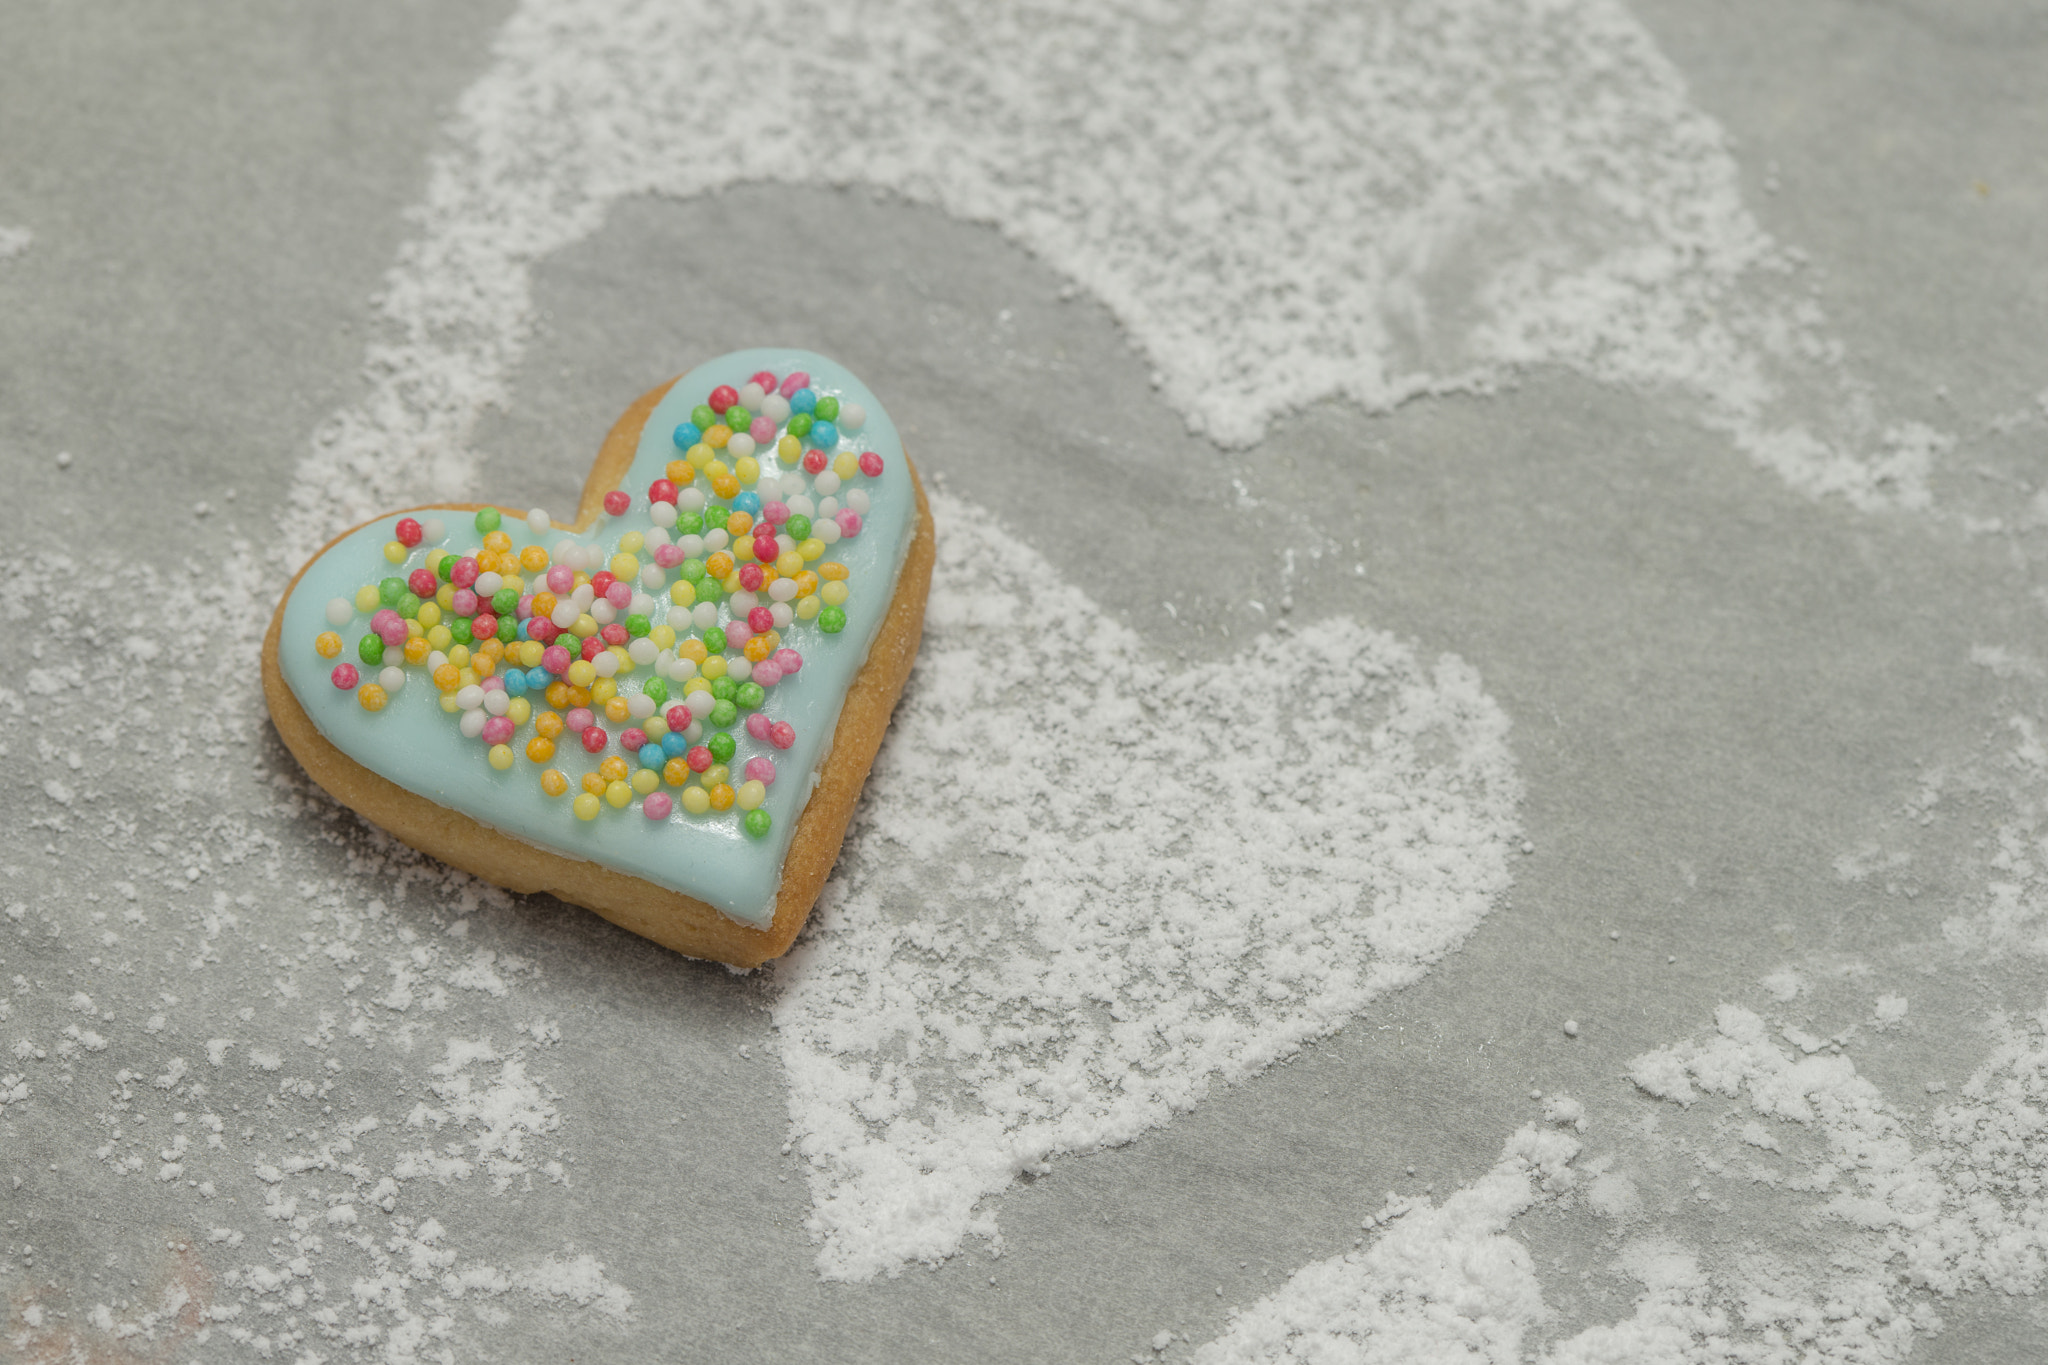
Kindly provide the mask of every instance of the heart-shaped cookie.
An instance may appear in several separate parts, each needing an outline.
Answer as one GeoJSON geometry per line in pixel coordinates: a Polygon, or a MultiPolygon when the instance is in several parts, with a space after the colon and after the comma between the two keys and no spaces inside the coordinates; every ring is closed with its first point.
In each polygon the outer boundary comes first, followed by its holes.
{"type": "Polygon", "coordinates": [[[574,525],[490,505],[427,506],[374,519],[333,539],[292,581],[271,623],[262,656],[266,697],[281,737],[323,788],[406,843],[514,891],[546,891],[684,953],[750,967],[786,951],[821,890],[917,649],[935,549],[928,505],[887,412],[851,373],[815,353],[762,349],[723,356],[644,396],[625,413],[598,451],[574,525]]]}

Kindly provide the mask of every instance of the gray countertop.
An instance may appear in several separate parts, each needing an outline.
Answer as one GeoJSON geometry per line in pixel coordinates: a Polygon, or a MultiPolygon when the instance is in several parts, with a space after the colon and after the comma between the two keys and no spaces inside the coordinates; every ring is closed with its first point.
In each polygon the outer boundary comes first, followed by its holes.
{"type": "MultiPolygon", "coordinates": [[[[1086,49],[1126,63],[1168,31],[1150,127],[1111,74],[1065,68],[1060,23],[784,16],[853,73],[798,109],[706,76],[700,93],[554,117],[539,94],[604,92],[601,14],[382,2],[324,9],[0,6],[0,523],[12,626],[0,644],[0,1356],[101,1359],[1280,1359],[1330,1332],[1375,1359],[1700,1358],[2028,1361],[2043,1331],[2048,764],[2039,746],[2048,588],[2048,328],[2047,11],[2014,3],[1598,6],[1405,10],[1351,96],[1216,77],[1213,67],[1311,71],[1332,12],[1097,17],[1086,49]],[[262,716],[253,648],[295,555],[395,496],[568,508],[608,424],[642,390],[714,354],[770,340],[834,354],[884,397],[952,521],[936,639],[800,961],[748,977],[681,959],[551,899],[509,897],[415,857],[311,789],[262,716]],[[1383,964],[1388,979],[1347,995],[1324,958],[1289,976],[1263,948],[1189,1008],[1223,1039],[1216,1071],[1162,1042],[1141,1066],[1098,1039],[1041,1118],[972,1120],[979,1102],[1050,1094],[1014,1054],[915,1052],[910,1032],[1011,1018],[952,968],[1043,972],[1019,1008],[1059,1014],[1050,961],[1105,925],[1097,966],[1061,958],[1079,1017],[1136,1007],[1137,933],[1234,860],[1251,886],[1215,896],[1216,923],[1383,964]],[[1193,169],[1145,170],[1150,147],[1236,143],[1301,150],[1303,171],[1255,201],[1310,245],[1359,223],[1379,234],[1298,299],[1232,261],[1267,238],[1193,169]],[[1321,648],[1372,719],[1399,705],[1441,731],[1391,759],[1347,730],[1268,741],[1256,725],[1319,692],[1285,663],[1321,648]],[[1103,756],[1045,758],[1080,677],[1100,668],[1153,704],[1239,684],[1212,754],[1170,713],[1074,730],[1103,756]],[[675,134],[679,171],[596,154],[607,119],[675,134]],[[1000,680],[999,717],[948,757],[954,688],[1000,680]],[[1039,780],[1025,834],[956,761],[1039,780]],[[829,1201],[934,1191],[952,1172],[957,1217],[829,1201]],[[1317,131],[1346,102],[1388,115],[1361,146],[1317,131]],[[1288,940],[1286,899],[1357,923],[1288,940]],[[1575,142],[1517,181],[1554,109],[1575,142]],[[1379,827],[1357,781],[1427,816],[1379,827]],[[728,165],[736,117],[783,130],[728,165]],[[903,61],[900,81],[861,90],[853,59],[903,61]],[[1236,374],[1302,398],[1226,403],[1236,374]],[[976,945],[919,963],[917,926],[976,945]],[[844,175],[804,171],[804,139],[830,141],[844,175]],[[1462,146],[1488,176],[1402,157],[1462,146]],[[870,989],[896,1041],[843,1004],[870,989]],[[1153,1080],[1182,1099],[1116,1109],[1153,1080]],[[931,1178],[851,1175],[870,1158],[931,1178]],[[977,605],[1030,629],[978,630],[977,605]]],[[[624,6],[615,33],[672,31],[624,6]]]]}

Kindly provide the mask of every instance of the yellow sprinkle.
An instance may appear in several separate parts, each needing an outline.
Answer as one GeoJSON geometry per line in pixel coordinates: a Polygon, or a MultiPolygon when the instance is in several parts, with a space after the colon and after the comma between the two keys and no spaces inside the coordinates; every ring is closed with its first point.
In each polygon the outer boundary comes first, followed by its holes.
{"type": "Polygon", "coordinates": [[[355,609],[360,613],[369,614],[379,609],[381,602],[377,587],[367,585],[358,589],[354,598],[355,609]]]}
{"type": "Polygon", "coordinates": [[[446,651],[453,645],[453,636],[451,630],[446,626],[437,624],[427,631],[426,638],[432,650],[446,651]]]}
{"type": "Polygon", "coordinates": [[[630,779],[630,785],[637,794],[644,796],[654,791],[660,784],[660,777],[653,769],[642,767],[634,772],[630,779]]]}
{"type": "Polygon", "coordinates": [[[669,728],[662,714],[658,713],[649,717],[641,723],[644,732],[651,741],[658,742],[669,733],[669,728]]]}
{"type": "Polygon", "coordinates": [[[579,639],[585,639],[597,634],[600,628],[594,617],[587,613],[580,614],[570,631],[579,639]]]}
{"type": "Polygon", "coordinates": [[[605,800],[615,808],[622,809],[631,803],[634,791],[626,781],[614,781],[606,789],[605,800]]]}
{"type": "Polygon", "coordinates": [[[455,590],[452,583],[443,582],[437,590],[433,600],[444,612],[452,609],[453,594],[455,590]]]}
{"type": "Polygon", "coordinates": [[[785,577],[792,577],[802,570],[805,561],[799,550],[791,550],[782,554],[776,559],[774,567],[779,575],[785,577]]]}
{"type": "Polygon", "coordinates": [[[704,443],[714,449],[723,449],[729,441],[732,431],[725,423],[715,423],[703,433],[704,443]]]}
{"type": "Polygon", "coordinates": [[[631,581],[638,575],[641,566],[637,557],[631,553],[621,553],[614,556],[610,562],[610,569],[616,579],[631,581]]]}
{"type": "Polygon", "coordinates": [[[723,655],[707,657],[700,666],[700,674],[703,679],[714,681],[726,675],[727,669],[727,662],[723,655]]]}
{"type": "Polygon", "coordinates": [[[823,585],[819,594],[825,605],[832,606],[842,605],[851,593],[846,581],[832,581],[823,585]]]}
{"type": "Polygon", "coordinates": [[[422,627],[430,631],[436,626],[440,624],[442,619],[442,609],[436,601],[423,601],[418,610],[417,619],[422,627]]]}
{"type": "Polygon", "coordinates": [[[644,536],[639,531],[629,531],[621,537],[619,544],[620,552],[636,556],[644,546],[644,536]]]}
{"type": "Polygon", "coordinates": [[[838,454],[832,461],[832,470],[843,480],[852,479],[859,471],[857,455],[849,451],[838,454]]]}
{"type": "Polygon", "coordinates": [[[494,769],[501,771],[509,770],[513,765],[515,758],[513,750],[506,744],[498,744],[491,747],[488,753],[489,762],[494,769]]]}
{"type": "Polygon", "coordinates": [[[800,597],[795,604],[794,613],[797,619],[808,622],[816,618],[822,606],[819,597],[814,594],[800,597]]]}
{"type": "Polygon", "coordinates": [[[359,703],[365,711],[374,713],[383,710],[388,700],[388,695],[382,686],[374,683],[360,687],[357,695],[359,703]]]}
{"type": "Polygon", "coordinates": [[[547,769],[541,776],[542,789],[549,797],[559,797],[568,791],[569,784],[567,776],[557,769],[547,769]]]}
{"type": "Polygon", "coordinates": [[[519,643],[519,657],[521,666],[529,669],[540,665],[546,647],[536,640],[528,640],[519,643]]]}
{"type": "Polygon", "coordinates": [[[605,704],[617,697],[618,691],[617,684],[612,678],[600,678],[589,687],[591,701],[598,704],[605,704]]]}
{"type": "Polygon", "coordinates": [[[680,803],[688,813],[695,815],[704,814],[710,807],[710,796],[701,786],[685,786],[679,796],[680,803]]]}
{"type": "Polygon", "coordinates": [[[751,811],[761,805],[766,796],[766,787],[761,781],[749,780],[741,785],[735,794],[735,802],[741,810],[751,811]]]}
{"type": "Polygon", "coordinates": [[[776,448],[779,460],[785,465],[796,465],[800,459],[802,454],[802,444],[795,436],[783,435],[777,443],[776,448]]]}
{"type": "Polygon", "coordinates": [[[804,539],[797,547],[797,553],[802,561],[806,563],[814,562],[823,556],[827,547],[821,539],[814,536],[804,539]]]}
{"type": "Polygon", "coordinates": [[[443,693],[440,699],[441,709],[448,713],[452,714],[459,710],[456,693],[452,690],[443,693]]]}
{"type": "Polygon", "coordinates": [[[678,579],[671,587],[669,593],[672,603],[678,606],[687,607],[694,605],[696,598],[696,591],[693,584],[686,580],[678,579]]]}
{"type": "Polygon", "coordinates": [[[692,467],[700,473],[715,461],[715,455],[711,447],[700,441],[686,452],[686,458],[692,467]]]}
{"type": "Polygon", "coordinates": [[[403,563],[408,554],[407,548],[399,541],[393,540],[386,543],[383,547],[383,554],[388,562],[395,565],[403,563]]]}
{"type": "Polygon", "coordinates": [[[505,716],[514,723],[515,727],[524,725],[531,716],[532,706],[529,700],[523,696],[514,699],[510,702],[505,716]]]}
{"type": "Polygon", "coordinates": [[[343,641],[339,634],[331,630],[320,634],[315,641],[316,652],[323,658],[333,658],[342,650],[343,641]]]}
{"type": "Polygon", "coordinates": [[[718,786],[726,784],[729,777],[729,769],[726,765],[714,763],[698,777],[703,789],[714,792],[718,786]]]}
{"type": "Polygon", "coordinates": [[[566,672],[566,678],[574,686],[588,688],[596,678],[596,671],[590,661],[580,659],[570,665],[566,672]]]}
{"type": "Polygon", "coordinates": [[[578,819],[585,821],[594,820],[600,812],[601,806],[598,796],[586,792],[578,795],[573,803],[573,810],[578,819]]]}
{"type": "Polygon", "coordinates": [[[745,456],[735,460],[733,472],[743,485],[752,485],[758,481],[760,474],[759,462],[752,456],[745,456]]]}
{"type": "Polygon", "coordinates": [[[673,629],[665,624],[655,626],[651,629],[648,637],[658,651],[672,648],[675,642],[675,633],[673,629]]]}

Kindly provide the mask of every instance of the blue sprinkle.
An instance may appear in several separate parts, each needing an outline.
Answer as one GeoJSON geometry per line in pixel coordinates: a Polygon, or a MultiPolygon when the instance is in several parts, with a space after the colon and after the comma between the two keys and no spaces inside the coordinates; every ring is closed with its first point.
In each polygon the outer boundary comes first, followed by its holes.
{"type": "Polygon", "coordinates": [[[835,449],[839,442],[839,434],[835,424],[829,421],[820,420],[814,423],[807,437],[810,444],[820,449],[829,451],[835,449]]]}
{"type": "Polygon", "coordinates": [[[552,676],[544,666],[537,665],[525,671],[525,676],[528,689],[537,691],[544,690],[552,680],[552,676]]]}
{"type": "Polygon", "coordinates": [[[687,737],[678,732],[672,731],[659,741],[664,754],[669,758],[678,758],[686,756],[690,747],[687,737]]]}
{"type": "Polygon", "coordinates": [[[816,407],[817,397],[815,391],[807,387],[797,391],[788,398],[792,412],[813,413],[816,407]]]}
{"type": "Polygon", "coordinates": [[[732,505],[736,510],[743,511],[758,519],[763,503],[757,493],[750,491],[745,491],[735,498],[732,505]]]}
{"type": "Polygon", "coordinates": [[[517,697],[522,696],[528,689],[528,684],[524,673],[517,669],[506,670],[504,677],[504,689],[510,696],[517,697]]]}
{"type": "Polygon", "coordinates": [[[702,441],[703,432],[692,422],[686,421],[676,427],[673,434],[674,445],[680,450],[687,450],[702,441]]]}
{"type": "Polygon", "coordinates": [[[660,745],[650,742],[642,746],[638,751],[638,759],[642,766],[649,769],[659,770],[668,761],[668,757],[660,745]]]}

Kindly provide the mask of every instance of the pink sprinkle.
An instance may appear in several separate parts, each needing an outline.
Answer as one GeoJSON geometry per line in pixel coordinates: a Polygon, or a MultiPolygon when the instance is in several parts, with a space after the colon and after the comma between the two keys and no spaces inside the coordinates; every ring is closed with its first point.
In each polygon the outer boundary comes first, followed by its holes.
{"type": "Polygon", "coordinates": [[[572,733],[580,733],[594,724],[594,715],[590,709],[581,707],[570,710],[564,717],[565,728],[572,733]]]}
{"type": "Polygon", "coordinates": [[[770,738],[771,724],[767,716],[757,711],[748,715],[745,724],[748,734],[757,740],[766,741],[770,738]]]}
{"type": "Polygon", "coordinates": [[[673,544],[665,544],[657,547],[654,553],[655,564],[664,569],[673,568],[683,562],[685,556],[680,547],[673,544]]]}
{"type": "Polygon", "coordinates": [[[779,527],[788,520],[791,514],[789,507],[779,500],[770,502],[763,507],[762,516],[767,522],[779,527]]]}
{"type": "Polygon", "coordinates": [[[632,506],[632,496],[622,490],[614,489],[604,495],[603,505],[606,512],[614,517],[624,515],[632,506]]]}
{"type": "Polygon", "coordinates": [[[755,417],[750,424],[748,433],[758,446],[767,444],[775,439],[777,425],[764,415],[755,417]]]}
{"type": "Polygon", "coordinates": [[[358,670],[353,664],[343,663],[336,666],[331,673],[331,681],[336,688],[346,691],[355,687],[359,678],[358,670]]]}
{"type": "Polygon", "coordinates": [[[457,590],[452,594],[451,608],[456,615],[464,617],[473,617],[481,604],[475,592],[466,586],[457,590]]]}
{"type": "Polygon", "coordinates": [[[771,371],[763,370],[752,375],[749,382],[759,387],[766,394],[776,392],[777,378],[771,371]]]}
{"type": "Polygon", "coordinates": [[[827,466],[828,462],[827,456],[821,450],[813,449],[805,454],[802,459],[802,467],[809,473],[815,475],[823,472],[827,466]]]}
{"type": "Polygon", "coordinates": [[[868,477],[878,477],[884,472],[884,460],[877,452],[870,451],[860,454],[858,461],[858,465],[861,472],[868,477]]]}
{"type": "Polygon", "coordinates": [[[643,802],[643,813],[649,820],[656,821],[666,820],[672,812],[673,806],[672,798],[668,794],[657,791],[647,796],[643,802]]]}
{"type": "Polygon", "coordinates": [[[783,676],[781,670],[774,665],[772,661],[765,661],[752,667],[750,680],[765,688],[780,682],[783,676]]]}
{"type": "Polygon", "coordinates": [[[575,586],[575,575],[573,570],[564,565],[557,564],[549,569],[546,581],[550,591],[559,597],[571,593],[575,586]]]}
{"type": "Polygon", "coordinates": [[[502,676],[495,674],[480,681],[479,686],[483,692],[497,691],[505,690],[505,683],[502,676]]]}
{"type": "Polygon", "coordinates": [[[664,719],[671,731],[681,732],[687,729],[695,718],[687,706],[678,704],[669,708],[664,714],[664,719]]]}
{"type": "Polygon", "coordinates": [[[784,647],[776,650],[771,657],[771,660],[784,676],[796,674],[802,667],[802,657],[799,652],[791,648],[784,647]]]}
{"type": "Polygon", "coordinates": [[[765,756],[757,756],[748,760],[744,768],[745,775],[748,779],[759,781],[766,785],[772,785],[776,778],[776,769],[772,761],[765,756]]]}
{"type": "Polygon", "coordinates": [[[550,673],[561,674],[570,666],[573,660],[568,649],[560,645],[552,645],[544,649],[541,662],[543,667],[550,673]]]}
{"type": "Polygon", "coordinates": [[[796,734],[793,726],[787,722],[776,722],[770,728],[769,740],[776,748],[786,750],[795,743],[796,734]]]}
{"type": "Polygon", "coordinates": [[[468,588],[475,582],[481,572],[474,557],[464,557],[457,562],[451,572],[451,582],[458,588],[468,588]]]}
{"type": "Polygon", "coordinates": [[[836,515],[835,519],[840,527],[843,535],[847,537],[853,537],[858,535],[862,527],[862,521],[859,515],[850,508],[843,508],[836,515]]]}
{"type": "Polygon", "coordinates": [[[629,751],[636,751],[648,742],[648,738],[643,730],[638,727],[630,727],[620,735],[621,746],[629,751]]]}
{"type": "Polygon", "coordinates": [[[508,743],[514,735],[516,727],[509,717],[495,716],[485,721],[480,735],[484,743],[491,745],[508,743]]]}
{"type": "Polygon", "coordinates": [[[605,597],[614,607],[623,609],[630,604],[633,593],[631,584],[615,580],[606,590],[605,597]]]}
{"type": "Polygon", "coordinates": [[[748,613],[747,622],[749,629],[756,634],[764,634],[774,628],[774,617],[771,609],[761,606],[756,606],[748,613]]]}
{"type": "Polygon", "coordinates": [[[808,386],[810,382],[810,377],[807,372],[799,371],[794,371],[783,380],[779,390],[783,397],[790,397],[800,390],[808,386]]]}

